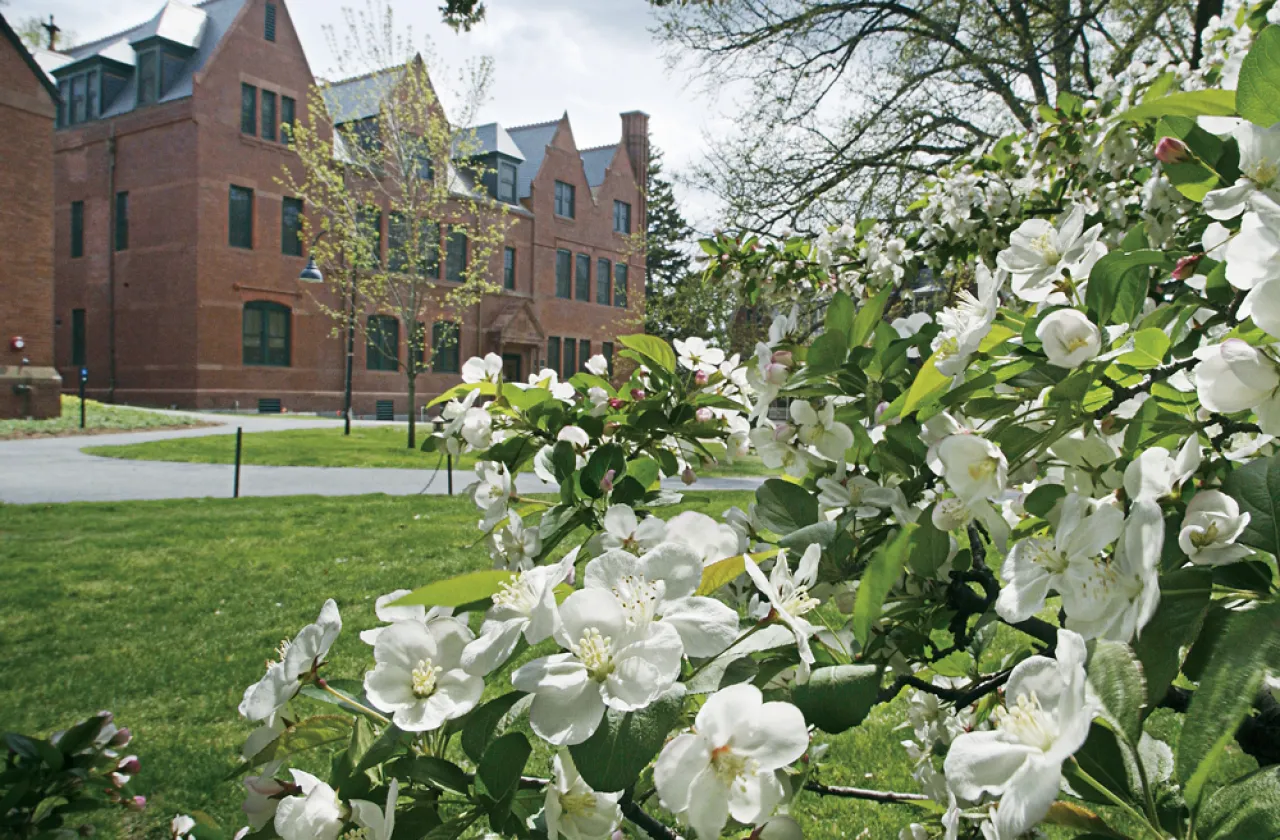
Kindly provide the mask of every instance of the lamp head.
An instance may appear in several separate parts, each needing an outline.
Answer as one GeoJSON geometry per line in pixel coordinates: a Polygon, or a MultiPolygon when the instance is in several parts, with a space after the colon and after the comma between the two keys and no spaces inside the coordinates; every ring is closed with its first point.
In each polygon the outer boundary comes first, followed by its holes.
{"type": "Polygon", "coordinates": [[[308,283],[320,283],[324,280],[323,275],[317,266],[313,256],[310,256],[307,264],[299,275],[299,280],[308,283]]]}

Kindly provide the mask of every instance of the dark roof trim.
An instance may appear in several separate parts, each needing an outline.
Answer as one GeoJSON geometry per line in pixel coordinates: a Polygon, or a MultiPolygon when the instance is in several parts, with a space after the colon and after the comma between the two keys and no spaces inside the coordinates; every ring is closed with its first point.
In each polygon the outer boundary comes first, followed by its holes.
{"type": "Polygon", "coordinates": [[[2,14],[0,14],[0,30],[10,41],[31,70],[41,82],[52,98],[55,105],[60,102],[60,96],[57,87],[37,63],[20,38],[2,14]]]}

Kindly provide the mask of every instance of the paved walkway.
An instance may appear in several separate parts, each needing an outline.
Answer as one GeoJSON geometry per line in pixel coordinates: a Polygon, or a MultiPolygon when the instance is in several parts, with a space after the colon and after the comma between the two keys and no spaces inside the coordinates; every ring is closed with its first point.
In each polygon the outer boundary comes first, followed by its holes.
{"type": "MultiPolygon", "coordinates": [[[[116,459],[89,455],[80,451],[82,447],[119,445],[174,438],[232,434],[241,426],[245,433],[334,426],[338,421],[314,418],[259,417],[250,415],[196,415],[201,419],[221,425],[192,429],[5,441],[0,441],[0,502],[26,504],[83,501],[114,501],[232,496],[234,480],[234,466],[116,459]]],[[[240,495],[246,496],[324,495],[341,496],[380,493],[391,495],[446,494],[448,484],[444,471],[396,469],[255,466],[241,466],[240,495]]],[[[762,481],[755,478],[707,478],[686,489],[678,480],[670,483],[672,489],[707,490],[754,490],[762,481]]],[[[517,490],[522,493],[553,492],[556,487],[545,484],[530,472],[517,476],[517,490]]],[[[476,478],[471,471],[454,471],[454,490],[459,493],[476,478]]],[[[360,425],[377,425],[367,420],[360,425]]]]}

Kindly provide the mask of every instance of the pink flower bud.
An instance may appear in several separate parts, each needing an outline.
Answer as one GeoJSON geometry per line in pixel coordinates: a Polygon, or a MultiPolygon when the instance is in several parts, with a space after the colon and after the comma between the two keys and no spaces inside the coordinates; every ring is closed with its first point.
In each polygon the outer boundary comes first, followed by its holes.
{"type": "Polygon", "coordinates": [[[773,353],[770,361],[774,364],[786,367],[792,366],[794,359],[792,351],[779,350],[773,353]]]}
{"type": "Polygon", "coordinates": [[[122,727],[115,733],[110,742],[111,746],[120,747],[128,746],[132,739],[132,734],[130,729],[126,727],[122,727]]]}
{"type": "Polygon", "coordinates": [[[244,780],[245,787],[251,792],[267,797],[273,797],[286,792],[292,786],[281,782],[271,777],[249,777],[244,780]]]}
{"type": "Polygon", "coordinates": [[[1172,273],[1172,277],[1177,280],[1185,280],[1194,275],[1197,265],[1203,258],[1204,254],[1192,254],[1179,259],[1172,273]]]}
{"type": "Polygon", "coordinates": [[[788,368],[783,365],[771,363],[765,367],[764,374],[764,379],[768,384],[778,386],[785,385],[788,377],[788,368]]]}
{"type": "Polygon", "coordinates": [[[610,408],[616,410],[621,408],[624,404],[622,400],[618,398],[614,397],[608,400],[608,404],[610,408]]]}
{"type": "Polygon", "coordinates": [[[136,755],[129,755],[119,762],[117,769],[120,773],[130,775],[136,775],[141,769],[140,761],[136,755]]]}
{"type": "Polygon", "coordinates": [[[607,493],[610,492],[614,489],[614,479],[616,474],[616,470],[610,469],[604,475],[601,480],[600,484],[601,490],[607,493]]]}
{"type": "Polygon", "coordinates": [[[642,400],[645,398],[646,394],[644,390],[639,388],[633,388],[630,392],[631,398],[636,401],[642,400]]]}
{"type": "Polygon", "coordinates": [[[1167,164],[1183,163],[1191,159],[1192,153],[1186,143],[1176,137],[1166,136],[1159,140],[1155,149],[1155,157],[1161,162],[1167,164]]]}
{"type": "Polygon", "coordinates": [[[880,419],[889,406],[889,403],[885,401],[881,401],[875,408],[873,415],[873,423],[878,424],[880,423],[880,419]]]}
{"type": "Polygon", "coordinates": [[[709,423],[714,419],[714,415],[710,408],[703,407],[698,409],[695,414],[696,420],[701,423],[709,423]]]}
{"type": "Polygon", "coordinates": [[[681,474],[681,479],[685,485],[691,485],[695,483],[697,479],[696,475],[691,467],[686,467],[681,474]]]}
{"type": "Polygon", "coordinates": [[[695,385],[701,387],[706,385],[709,380],[708,374],[705,371],[699,370],[695,373],[694,380],[695,385]]]}
{"type": "Polygon", "coordinates": [[[136,795],[125,803],[130,810],[141,811],[145,809],[147,802],[146,798],[141,795],[136,795]]]}
{"type": "Polygon", "coordinates": [[[117,788],[123,788],[129,781],[131,777],[119,772],[112,772],[109,777],[113,785],[117,788]]]}
{"type": "Polygon", "coordinates": [[[723,263],[728,263],[730,259],[729,254],[722,254],[720,257],[720,261],[723,263]]]}

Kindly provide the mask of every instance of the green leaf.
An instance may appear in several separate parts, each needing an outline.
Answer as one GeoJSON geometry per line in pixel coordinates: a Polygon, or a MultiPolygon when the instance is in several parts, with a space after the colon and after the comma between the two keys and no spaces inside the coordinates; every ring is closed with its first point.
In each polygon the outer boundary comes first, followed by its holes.
{"type": "Polygon", "coordinates": [[[470,793],[471,780],[467,773],[453,763],[434,756],[407,756],[392,765],[396,776],[403,776],[421,784],[433,786],[442,790],[466,796],[470,793]]]}
{"type": "MultiPolygon", "coordinates": [[[[1073,755],[1082,770],[1105,787],[1123,799],[1128,799],[1133,786],[1129,776],[1128,763],[1114,731],[1099,721],[1091,724],[1086,743],[1073,755]]],[[[1072,782],[1072,788],[1086,801],[1110,804],[1107,798],[1087,783],[1080,780],[1069,761],[1063,768],[1064,773],[1072,782]]]]}
{"type": "Polygon", "coordinates": [[[1259,770],[1215,791],[1205,802],[1198,819],[1196,836],[1202,840],[1271,840],[1280,837],[1280,766],[1273,765],[1259,770]]]}
{"type": "Polygon", "coordinates": [[[1241,513],[1249,513],[1250,521],[1237,541],[1280,558],[1280,455],[1274,455],[1268,458],[1256,460],[1241,468],[1236,469],[1224,480],[1223,490],[1238,502],[1241,513]]]}
{"type": "Polygon", "coordinates": [[[1212,573],[1207,569],[1189,568],[1162,575],[1159,579],[1161,594],[1158,608],[1138,639],[1133,642],[1134,651],[1141,662],[1147,685],[1147,707],[1152,710],[1162,700],[1181,668],[1181,650],[1195,640],[1199,634],[1210,599],[1212,588],[1212,573]]]}
{"type": "Polygon", "coordinates": [[[864,647],[870,638],[871,626],[880,616],[885,599],[906,566],[914,533],[920,526],[913,524],[906,524],[895,537],[877,549],[864,572],[857,592],[852,619],[854,634],[864,647]]]}
{"type": "Polygon", "coordinates": [[[831,734],[843,732],[860,724],[866,717],[875,703],[880,686],[880,669],[870,665],[838,665],[813,670],[808,684],[792,686],[792,701],[804,715],[806,721],[831,734]]]}
{"type": "Polygon", "coordinates": [[[761,525],[780,535],[785,535],[817,522],[819,517],[817,497],[798,485],[781,479],[767,479],[756,492],[757,502],[756,512],[761,525]]]}
{"type": "Polygon", "coordinates": [[[1086,305],[1099,325],[1133,323],[1141,312],[1147,295],[1151,266],[1172,267],[1171,258],[1163,252],[1151,250],[1141,250],[1132,252],[1113,252],[1101,258],[1091,270],[1086,296],[1086,305]]]}
{"type": "Polygon", "coordinates": [[[526,412],[535,406],[553,399],[552,393],[545,389],[532,387],[525,389],[512,387],[503,389],[503,398],[513,407],[526,412]]]}
{"type": "Polygon", "coordinates": [[[590,498],[599,498],[603,493],[601,482],[606,474],[612,469],[615,480],[622,476],[626,468],[625,456],[622,447],[616,444],[606,444],[595,450],[589,458],[579,477],[583,492],[590,498]]]}
{"type": "Polygon", "coordinates": [[[836,537],[839,530],[838,522],[828,520],[809,525],[792,532],[781,538],[778,543],[779,547],[802,551],[812,544],[817,544],[825,548],[829,547],[836,537]]]}
{"type": "Polygon", "coordinates": [[[426,607],[443,606],[458,608],[483,604],[489,601],[502,585],[512,579],[512,573],[504,570],[481,570],[438,581],[416,589],[394,602],[391,606],[406,606],[421,605],[426,607]]]}
{"type": "Polygon", "coordinates": [[[1102,704],[1102,715],[1113,727],[1117,733],[1126,739],[1130,748],[1136,750],[1142,729],[1143,711],[1147,698],[1146,684],[1139,661],[1127,644],[1099,639],[1094,642],[1087,670],[1088,680],[1102,704]]]}
{"type": "Polygon", "coordinates": [[[1193,695],[1178,742],[1176,758],[1176,776],[1185,786],[1185,799],[1193,808],[1198,802],[1205,783],[1225,748],[1232,740],[1238,726],[1250,709],[1269,663],[1280,657],[1280,602],[1259,605],[1250,611],[1233,613],[1229,618],[1223,636],[1214,646],[1213,655],[1206,666],[1200,685],[1193,695]]]}
{"type": "MultiPolygon", "coordinates": [[[[738,554],[705,566],[699,586],[695,594],[701,596],[709,595],[731,582],[744,573],[745,569],[744,555],[738,554]]],[[[758,563],[777,555],[778,551],[775,549],[752,554],[751,558],[758,563]]]]}
{"type": "Polygon", "coordinates": [[[629,461],[626,466],[626,473],[637,480],[646,489],[655,484],[660,479],[660,471],[658,463],[652,459],[643,457],[629,461]]]}
{"type": "Polygon", "coordinates": [[[609,708],[597,731],[584,742],[568,748],[583,779],[598,792],[622,791],[635,783],[644,769],[658,754],[672,730],[679,727],[683,705],[683,688],[677,687],[643,709],[628,714],[609,708]]]}
{"type": "Polygon", "coordinates": [[[934,352],[917,373],[908,392],[904,403],[898,416],[904,416],[914,411],[927,400],[946,391],[951,382],[952,378],[943,374],[936,369],[937,352],[934,352]]]}
{"type": "Polygon", "coordinates": [[[808,372],[818,374],[831,372],[839,369],[844,364],[848,351],[848,342],[847,334],[841,331],[826,331],[817,337],[808,349],[806,360],[806,367],[808,372]]]}
{"type": "Polygon", "coordinates": [[[618,342],[623,346],[633,350],[652,360],[657,366],[669,372],[675,372],[677,361],[676,354],[669,344],[664,340],[655,336],[639,334],[618,337],[618,342]]]}
{"type": "Polygon", "coordinates": [[[353,719],[338,715],[317,715],[302,720],[288,727],[275,739],[240,767],[236,772],[261,765],[269,761],[282,759],[322,747],[347,741],[350,737],[353,719]]]}
{"type": "Polygon", "coordinates": [[[495,804],[488,809],[491,818],[504,815],[509,811],[525,765],[532,751],[531,746],[523,733],[510,732],[493,741],[486,750],[477,767],[476,776],[477,791],[488,796],[495,804]]]}
{"type": "Polygon", "coordinates": [[[461,744],[465,754],[474,762],[480,761],[490,740],[501,725],[502,720],[511,712],[513,706],[525,696],[522,692],[512,691],[487,702],[470,712],[462,729],[461,744]]]}
{"type": "Polygon", "coordinates": [[[364,751],[363,756],[359,757],[354,769],[358,772],[368,769],[384,762],[395,754],[400,748],[402,739],[405,733],[393,724],[389,724],[372,744],[364,751]]]}
{"type": "Polygon", "coordinates": [[[494,382],[485,381],[477,383],[463,383],[447,390],[426,404],[428,408],[451,400],[465,398],[472,390],[479,390],[481,396],[496,396],[497,388],[494,382]]]}
{"type": "Polygon", "coordinates": [[[1047,518],[1053,508],[1066,494],[1066,488],[1061,485],[1053,484],[1040,484],[1025,498],[1023,506],[1025,510],[1043,519],[1047,518]]]}
{"type": "Polygon", "coordinates": [[[1236,104],[1241,116],[1262,127],[1269,128],[1280,121],[1280,27],[1268,26],[1258,36],[1242,63],[1237,87],[1236,104]]]}
{"type": "Polygon", "coordinates": [[[882,320],[887,304],[893,290],[892,286],[887,286],[867,301],[858,311],[852,322],[852,327],[848,335],[850,347],[859,347],[864,346],[882,320]]]}
{"type": "Polygon", "coordinates": [[[941,566],[945,563],[950,552],[950,535],[932,524],[932,506],[922,514],[917,523],[917,529],[913,537],[908,559],[909,568],[915,573],[928,578],[934,577],[941,566]]]}
{"type": "Polygon", "coordinates": [[[828,332],[839,332],[849,336],[853,328],[855,317],[855,304],[847,293],[840,291],[835,294],[827,306],[824,322],[824,329],[828,332]]]}
{"type": "Polygon", "coordinates": [[[1210,89],[1197,91],[1179,92],[1143,103],[1122,113],[1115,118],[1120,121],[1137,122],[1169,116],[1194,117],[1204,115],[1227,116],[1234,115],[1236,96],[1234,91],[1210,89]]]}
{"type": "Polygon", "coordinates": [[[1170,345],[1170,339],[1163,330],[1156,328],[1149,328],[1138,331],[1134,337],[1134,349],[1121,355],[1115,360],[1119,363],[1142,369],[1149,369],[1157,367],[1162,364],[1164,356],[1170,345]]]}
{"type": "Polygon", "coordinates": [[[552,449],[551,460],[553,474],[558,483],[565,484],[577,470],[577,455],[572,443],[565,440],[560,440],[555,443],[552,449]]]}

